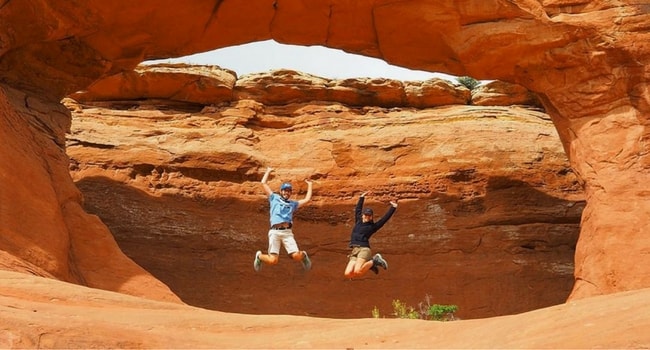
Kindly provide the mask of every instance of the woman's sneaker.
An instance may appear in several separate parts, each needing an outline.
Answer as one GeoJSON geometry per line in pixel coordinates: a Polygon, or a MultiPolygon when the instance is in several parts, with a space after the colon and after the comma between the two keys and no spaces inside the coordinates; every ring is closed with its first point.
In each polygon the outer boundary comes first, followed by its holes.
{"type": "Polygon", "coordinates": [[[261,251],[257,251],[256,253],[253,267],[256,272],[259,272],[262,266],[262,262],[260,258],[260,256],[262,253],[261,251]]]}
{"type": "Polygon", "coordinates": [[[388,265],[387,261],[383,259],[383,257],[379,254],[378,253],[374,255],[373,260],[375,266],[380,266],[386,270],[388,266],[388,265]]]}
{"type": "Polygon", "coordinates": [[[303,251],[303,258],[301,262],[303,266],[304,270],[306,270],[307,271],[311,269],[311,261],[306,251],[303,251]]]}

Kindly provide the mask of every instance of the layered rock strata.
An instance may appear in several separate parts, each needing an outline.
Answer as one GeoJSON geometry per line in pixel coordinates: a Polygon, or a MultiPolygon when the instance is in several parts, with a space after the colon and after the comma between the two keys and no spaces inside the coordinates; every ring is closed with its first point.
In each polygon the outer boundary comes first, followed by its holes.
{"type": "MultiPolygon", "coordinates": [[[[571,299],[650,286],[647,255],[650,202],[647,198],[648,168],[647,124],[650,97],[648,90],[650,50],[647,29],[650,18],[646,6],[634,1],[534,2],[530,1],[408,2],[371,1],[353,5],[346,1],[264,1],[253,5],[234,2],[185,1],[181,4],[155,1],[139,2],[136,8],[124,1],[61,2],[42,0],[28,2],[6,1],[0,13],[0,76],[5,133],[13,135],[12,148],[32,150],[23,152],[3,151],[1,174],[6,183],[21,184],[27,176],[36,188],[23,197],[13,197],[19,189],[2,189],[3,237],[12,237],[2,246],[11,258],[41,267],[49,274],[66,277],[64,259],[76,261],[75,266],[83,266],[79,256],[67,254],[67,231],[77,231],[75,215],[61,209],[71,196],[54,195],[46,188],[69,188],[69,179],[49,175],[65,173],[61,138],[41,126],[56,127],[70,122],[66,114],[37,112],[60,110],[56,103],[66,95],[85,88],[99,78],[134,69],[142,60],[171,57],[265,39],[303,45],[323,45],[382,59],[407,67],[516,83],[536,93],[557,130],[573,170],[584,187],[587,204],[581,219],[581,231],[575,254],[575,283],[571,299]],[[45,247],[56,259],[44,259],[32,249],[43,244],[25,222],[24,218],[44,218],[40,225],[59,222],[61,230],[50,230],[55,245],[45,247]],[[24,171],[13,171],[16,154],[23,154],[24,171]],[[27,117],[14,118],[24,108],[38,116],[33,124],[27,117]],[[32,137],[17,131],[36,125],[32,137]],[[33,203],[49,196],[41,207],[33,203]],[[7,97],[15,92],[25,98],[7,97]],[[241,6],[254,6],[246,11],[241,6]]],[[[70,274],[76,276],[92,274],[92,270],[70,274]]],[[[92,251],[90,241],[77,241],[92,251]]],[[[121,290],[122,283],[110,283],[113,289],[121,290]]],[[[111,268],[109,274],[123,274],[111,268]]]]}
{"type": "Polygon", "coordinates": [[[444,80],[405,82],[382,79],[349,79],[342,82],[285,70],[236,78],[214,68],[164,65],[139,67],[137,72],[110,77],[73,96],[65,104],[74,112],[67,150],[71,158],[73,179],[84,195],[86,209],[106,223],[125,253],[172,288],[186,303],[216,310],[255,314],[291,314],[341,318],[368,317],[375,306],[387,314],[396,298],[413,305],[427,301],[460,306],[459,318],[474,318],[510,314],[563,303],[573,286],[573,260],[584,196],[548,116],[536,107],[510,105],[531,100],[529,91],[496,81],[474,91],[444,80]],[[314,269],[307,274],[283,254],[279,266],[267,266],[257,275],[251,267],[255,250],[267,250],[268,204],[259,182],[267,166],[276,168],[270,183],[275,190],[282,181],[292,181],[297,190],[296,198],[304,197],[305,179],[315,180],[314,200],[298,212],[294,231],[301,247],[310,253],[314,269]],[[389,261],[390,269],[352,282],[343,277],[354,204],[360,192],[371,191],[367,202],[381,217],[391,199],[401,202],[396,215],[372,240],[372,247],[389,261]],[[475,95],[484,103],[490,99],[504,106],[467,106],[475,95]],[[195,90],[203,86],[203,93],[184,102],[182,91],[195,90]],[[420,101],[426,101],[436,108],[418,108],[420,101]],[[428,91],[411,89],[423,86],[438,86],[428,91]],[[197,99],[214,101],[207,107],[197,99]],[[444,106],[446,101],[463,102],[444,106]]]}

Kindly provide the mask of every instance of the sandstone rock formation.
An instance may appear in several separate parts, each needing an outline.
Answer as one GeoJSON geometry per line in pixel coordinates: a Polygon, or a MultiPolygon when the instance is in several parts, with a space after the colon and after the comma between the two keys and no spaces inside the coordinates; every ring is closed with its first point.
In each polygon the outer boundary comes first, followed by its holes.
{"type": "Polygon", "coordinates": [[[177,56],[264,39],[303,45],[321,45],[383,59],[391,63],[414,68],[518,83],[537,94],[556,126],[572,165],[585,186],[588,206],[582,221],[582,231],[576,254],[576,285],[572,296],[579,297],[649,286],[650,277],[641,266],[647,265],[648,228],[645,220],[648,210],[645,186],[647,182],[645,122],[648,108],[647,33],[643,31],[649,14],[642,5],[632,1],[597,1],[581,2],[483,1],[437,3],[369,1],[352,6],[346,1],[315,1],[311,2],[273,1],[258,3],[250,11],[242,11],[237,3],[192,1],[171,5],[154,2],[140,3],[136,12],[127,3],[95,1],[63,4],[46,0],[29,3],[9,2],[3,6],[2,19],[0,73],[2,83],[52,101],[86,87],[97,78],[133,68],[143,60],[177,56]]]}
{"type": "Polygon", "coordinates": [[[0,177],[6,185],[0,190],[4,267],[101,288],[174,301],[175,295],[118,251],[106,227],[81,209],[82,201],[69,176],[63,138],[71,116],[58,104],[61,98],[89,86],[99,78],[134,69],[143,60],[177,56],[264,39],[303,45],[322,45],[379,58],[407,67],[516,83],[535,93],[554,123],[573,170],[585,189],[586,202],[575,257],[575,282],[570,300],[650,286],[650,276],[647,272],[650,223],[646,220],[650,207],[647,197],[648,170],[647,121],[650,95],[648,91],[648,6],[634,1],[536,1],[390,2],[379,0],[355,3],[337,0],[304,2],[277,0],[254,3],[189,1],[179,2],[143,1],[134,6],[124,1],[61,2],[49,0],[3,2],[0,13],[0,101],[2,138],[6,147],[0,151],[0,177]],[[98,264],[96,253],[113,258],[108,265],[98,264]],[[242,6],[254,7],[243,12],[242,6]]]}
{"type": "Polygon", "coordinates": [[[179,302],[179,298],[166,287],[120,251],[107,227],[96,217],[88,214],[83,210],[80,192],[72,182],[67,165],[68,159],[64,151],[65,131],[69,128],[70,112],[61,105],[50,103],[16,90],[5,87],[0,90],[0,110],[2,114],[0,131],[4,146],[0,152],[3,166],[0,171],[3,181],[0,197],[0,229],[3,243],[0,264],[3,268],[54,278],[69,282],[163,300],[179,302]]]}
{"type": "Polygon", "coordinates": [[[102,80],[72,97],[85,102],[65,101],[74,114],[67,150],[71,158],[73,178],[84,195],[86,209],[106,222],[125,253],[172,288],[182,299],[190,304],[223,311],[272,314],[283,313],[343,318],[367,317],[374,306],[389,312],[393,298],[416,305],[430,295],[434,302],[461,305],[458,317],[479,318],[522,312],[565,302],[573,283],[573,258],[584,196],[547,114],[528,107],[510,107],[526,93],[504,96],[517,88],[493,82],[490,89],[506,106],[479,107],[461,104],[425,109],[402,103],[401,107],[385,108],[365,104],[369,99],[378,104],[388,104],[413,86],[438,86],[420,91],[417,99],[437,106],[470,92],[445,80],[412,83],[381,79],[346,79],[345,84],[358,87],[343,95],[328,92],[323,86],[341,87],[341,82],[285,70],[245,76],[233,83],[232,77],[202,67],[162,65],[138,68],[138,79],[128,72],[102,80]],[[251,268],[252,253],[267,246],[268,215],[264,195],[259,183],[266,166],[278,168],[270,184],[291,180],[304,191],[303,178],[315,179],[314,203],[300,210],[295,231],[302,246],[310,253],[314,267],[307,277],[297,273],[289,259],[256,275],[251,268]],[[350,213],[360,191],[374,191],[367,201],[381,214],[390,199],[403,201],[394,220],[372,242],[390,260],[391,272],[353,283],[342,278],[352,217],[350,213]],[[195,99],[180,101],[178,91],[214,76],[208,86],[232,86],[230,95],[220,91],[214,94],[214,106],[197,105],[195,99]],[[378,290],[351,303],[349,294],[361,289],[378,290]],[[277,293],[289,286],[300,289],[301,293],[277,293]],[[294,102],[278,104],[277,96],[284,96],[294,102]],[[266,288],[248,288],[262,283],[266,288]],[[161,77],[161,68],[169,72],[161,77]]]}
{"type": "Polygon", "coordinates": [[[471,104],[479,106],[508,106],[515,105],[540,106],[540,103],[536,95],[532,93],[522,86],[515,84],[511,84],[499,81],[492,81],[473,90],[471,96],[471,104]]]}

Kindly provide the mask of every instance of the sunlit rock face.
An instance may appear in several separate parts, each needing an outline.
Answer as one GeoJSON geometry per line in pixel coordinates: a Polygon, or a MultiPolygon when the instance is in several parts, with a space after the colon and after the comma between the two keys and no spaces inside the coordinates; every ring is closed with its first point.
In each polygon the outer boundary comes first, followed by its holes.
{"type": "Polygon", "coordinates": [[[459,317],[472,318],[511,314],[562,303],[573,287],[573,259],[585,197],[548,116],[533,106],[520,105],[527,90],[495,81],[485,88],[502,105],[469,106],[469,89],[445,80],[402,82],[385,79],[349,79],[338,81],[287,70],[246,76],[233,82],[232,76],[202,67],[176,65],[162,77],[161,66],[137,68],[137,78],[129,72],[101,80],[65,103],[74,114],[67,150],[71,158],[73,178],[85,197],[85,208],[105,221],[124,252],[170,287],[187,303],[216,310],[256,314],[291,314],[341,318],[368,317],[375,306],[390,314],[394,298],[416,305],[422,302],[462,305],[459,317]],[[270,183],[276,191],[281,181],[293,182],[298,200],[304,196],[306,178],[315,181],[314,200],[298,211],[294,231],[301,247],[310,253],[314,269],[306,274],[283,253],[280,264],[255,273],[252,268],[254,252],[267,249],[268,204],[259,182],[267,166],[276,168],[270,183]],[[400,203],[394,218],[372,239],[372,247],[389,261],[389,270],[351,282],[343,277],[356,198],[369,190],[368,203],[381,217],[392,199],[400,203]],[[203,96],[214,86],[231,86],[231,94],[216,92],[211,105],[200,105],[193,97],[183,102],[178,92],[208,78],[203,96]],[[418,90],[418,100],[405,98],[412,87],[433,87],[418,90]],[[423,100],[437,108],[418,108],[423,100]]]}
{"type": "Polygon", "coordinates": [[[65,152],[66,132],[70,127],[70,112],[59,103],[53,103],[5,86],[0,89],[0,135],[4,145],[0,151],[2,188],[0,192],[0,230],[2,237],[0,268],[52,278],[83,285],[166,301],[180,302],[179,298],[165,285],[135,263],[120,250],[109,230],[100,219],[85,212],[82,206],[82,195],[71,180],[68,168],[69,160],[65,152]]]}
{"type": "MultiPolygon", "coordinates": [[[[631,1],[594,1],[584,2],[544,1],[388,2],[376,0],[351,5],[349,1],[267,1],[250,3],[190,1],[178,2],[142,1],[135,6],[127,1],[102,1],[66,2],[39,0],[5,2],[0,13],[0,81],[2,85],[3,131],[8,148],[2,152],[0,174],[6,183],[16,185],[0,192],[3,237],[13,237],[1,243],[11,266],[92,286],[174,298],[161,286],[143,289],[135,276],[146,276],[145,272],[133,266],[112,244],[107,228],[80,209],[82,201],[69,176],[62,134],[71,119],[58,104],[59,99],[88,87],[97,79],[133,69],[143,60],[176,56],[255,41],[269,39],[301,45],[322,45],[378,58],[407,67],[516,83],[535,93],[552,121],[577,180],[584,186],[586,203],[575,254],[575,281],[571,299],[650,286],[649,262],[648,181],[648,99],[649,17],[646,5],[631,1]],[[121,256],[107,265],[92,261],[103,248],[108,256],[121,256]],[[84,233],[100,239],[75,236],[82,226],[84,233]],[[25,178],[32,188],[25,189],[25,178]]],[[[237,152],[226,163],[234,183],[255,176],[268,162],[291,168],[286,152],[256,164],[237,152]]],[[[389,164],[409,157],[381,158],[378,153],[364,154],[363,160],[389,164]]],[[[443,140],[428,140],[425,154],[436,154],[448,144],[443,140]]],[[[391,153],[403,149],[402,133],[393,135],[391,153]]],[[[319,119],[303,126],[315,133],[328,119],[319,119]]],[[[291,125],[275,117],[261,127],[291,125]]],[[[317,153],[309,153],[317,164],[327,158],[317,153]]],[[[341,164],[355,164],[356,158],[336,160],[341,164]]],[[[355,178],[360,172],[354,168],[344,176],[355,178]]],[[[259,106],[252,104],[249,115],[256,115],[259,106]]],[[[299,164],[309,170],[309,157],[299,164]]],[[[354,198],[350,187],[345,205],[354,198]]],[[[375,146],[365,145],[363,150],[376,150],[375,146]]],[[[428,210],[428,221],[437,218],[428,210]]]]}

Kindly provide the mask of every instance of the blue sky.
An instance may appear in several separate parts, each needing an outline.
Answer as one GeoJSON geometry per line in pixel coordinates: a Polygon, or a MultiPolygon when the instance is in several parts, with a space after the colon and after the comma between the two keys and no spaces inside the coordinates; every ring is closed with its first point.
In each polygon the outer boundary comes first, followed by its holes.
{"type": "Polygon", "coordinates": [[[332,49],[320,46],[312,46],[308,47],[280,44],[271,40],[235,46],[173,59],[167,59],[145,62],[149,63],[174,63],[179,62],[191,64],[215,65],[235,71],[240,76],[251,73],[259,73],[277,69],[291,69],[325,78],[336,79],[369,77],[374,78],[388,78],[405,81],[416,80],[425,80],[436,77],[456,82],[456,77],[444,74],[412,70],[388,64],[382,60],[346,53],[342,50],[332,49]]]}

